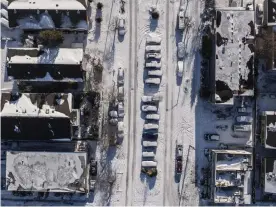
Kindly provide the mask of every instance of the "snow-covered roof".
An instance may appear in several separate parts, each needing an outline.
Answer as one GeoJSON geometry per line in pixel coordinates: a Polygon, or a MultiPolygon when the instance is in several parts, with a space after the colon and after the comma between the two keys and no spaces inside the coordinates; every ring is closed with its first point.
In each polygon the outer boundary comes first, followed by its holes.
{"type": "Polygon", "coordinates": [[[83,56],[83,49],[81,48],[67,48],[47,49],[43,49],[41,50],[37,48],[38,49],[30,48],[9,48],[7,57],[9,65],[10,64],[16,63],[27,64],[50,64],[79,65],[81,64],[83,56]]]}
{"type": "Polygon", "coordinates": [[[76,0],[14,0],[8,7],[8,9],[21,10],[25,9],[36,10],[42,10],[40,9],[47,10],[86,10],[85,6],[78,1],[76,0]]]}
{"type": "Polygon", "coordinates": [[[7,151],[7,156],[6,169],[7,191],[39,191],[62,192],[80,192],[84,193],[87,188],[86,176],[87,160],[87,153],[83,152],[33,152],[11,151],[7,151]]]}
{"type": "MultiPolygon", "coordinates": [[[[250,74],[250,61],[252,61],[253,49],[253,45],[248,43],[252,38],[251,34],[254,29],[254,11],[244,10],[217,10],[216,29],[216,62],[215,77],[216,81],[220,81],[226,84],[229,88],[234,94],[238,92],[242,87],[241,82],[247,81],[250,74]]],[[[218,83],[216,89],[218,92],[218,83]]]]}
{"type": "Polygon", "coordinates": [[[34,94],[26,93],[22,94],[14,95],[14,101],[11,101],[12,97],[11,93],[2,93],[1,98],[1,110],[0,114],[2,118],[3,116],[14,117],[54,117],[58,117],[69,118],[72,107],[72,94],[46,94],[48,95],[40,94],[34,94]]]}

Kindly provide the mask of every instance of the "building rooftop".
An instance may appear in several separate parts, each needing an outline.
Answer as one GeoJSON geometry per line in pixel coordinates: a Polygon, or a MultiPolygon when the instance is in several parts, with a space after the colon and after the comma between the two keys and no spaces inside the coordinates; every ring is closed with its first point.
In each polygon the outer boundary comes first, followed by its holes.
{"type": "Polygon", "coordinates": [[[272,26],[276,25],[276,0],[265,0],[264,3],[264,4],[268,4],[266,5],[268,6],[264,5],[264,10],[268,9],[267,10],[267,12],[264,12],[268,15],[266,16],[267,20],[267,24],[268,26],[272,26]]]}
{"type": "Polygon", "coordinates": [[[264,184],[265,182],[264,188],[264,192],[267,193],[271,193],[276,194],[276,157],[274,158],[265,158],[264,163],[265,161],[265,179],[264,184]]]}
{"type": "Polygon", "coordinates": [[[276,112],[271,111],[267,111],[266,113],[265,111],[266,117],[266,131],[265,129],[266,136],[265,147],[268,148],[276,148],[276,112]]]}
{"type": "Polygon", "coordinates": [[[251,175],[252,167],[252,153],[242,150],[212,150],[212,158],[213,162],[212,173],[212,188],[211,193],[214,203],[237,204],[251,204],[251,181],[252,173],[251,175]]]}
{"type": "Polygon", "coordinates": [[[1,98],[1,138],[7,140],[39,140],[60,139],[64,138],[71,139],[71,126],[70,117],[72,109],[72,94],[18,94],[2,93],[1,98]]]}
{"type": "Polygon", "coordinates": [[[66,82],[70,81],[77,82],[82,82],[83,80],[82,62],[83,54],[83,50],[80,48],[64,48],[52,49],[26,48],[9,48],[7,55],[7,64],[8,62],[7,72],[10,79],[22,80],[35,81],[51,81],[66,82]]]}
{"type": "Polygon", "coordinates": [[[217,10],[216,27],[216,54],[215,73],[217,102],[225,102],[232,98],[234,94],[241,94],[246,93],[247,90],[253,88],[252,82],[253,68],[253,53],[254,49],[252,35],[254,31],[254,11],[246,10],[217,10]]]}
{"type": "Polygon", "coordinates": [[[83,152],[62,153],[54,152],[29,152],[7,151],[6,174],[6,186],[8,191],[39,191],[62,192],[85,192],[87,188],[87,154],[83,152]]]}
{"type": "Polygon", "coordinates": [[[44,0],[42,4],[40,0],[14,0],[8,7],[8,19],[9,27],[19,27],[22,29],[32,29],[36,30],[45,29],[52,29],[56,28],[65,29],[73,29],[85,31],[88,29],[87,20],[86,8],[80,1],[76,0],[44,0]]]}

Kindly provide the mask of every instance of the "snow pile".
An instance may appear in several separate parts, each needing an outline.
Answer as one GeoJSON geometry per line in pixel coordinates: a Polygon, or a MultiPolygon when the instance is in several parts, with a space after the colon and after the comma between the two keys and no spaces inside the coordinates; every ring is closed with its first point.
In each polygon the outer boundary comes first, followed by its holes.
{"type": "Polygon", "coordinates": [[[61,28],[71,28],[72,27],[72,23],[69,17],[69,16],[62,14],[62,20],[61,18],[62,25],[61,23],[61,28]]]}

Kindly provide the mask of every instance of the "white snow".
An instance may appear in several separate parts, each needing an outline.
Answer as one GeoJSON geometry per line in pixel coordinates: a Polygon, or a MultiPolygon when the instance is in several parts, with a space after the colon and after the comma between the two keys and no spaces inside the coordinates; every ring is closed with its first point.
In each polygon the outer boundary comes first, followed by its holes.
{"type": "Polygon", "coordinates": [[[41,28],[50,29],[55,28],[55,25],[50,15],[46,13],[42,13],[44,14],[41,14],[39,24],[41,27],[41,28]]]}
{"type": "Polygon", "coordinates": [[[17,10],[26,9],[39,10],[37,9],[46,10],[86,10],[85,6],[78,1],[76,0],[43,0],[43,4],[41,1],[42,0],[24,0],[26,1],[14,0],[8,7],[8,9],[12,9],[17,10]]]}
{"type": "Polygon", "coordinates": [[[33,48],[13,48],[11,49],[18,50],[23,50],[27,51],[25,56],[11,56],[8,62],[11,64],[13,63],[38,64],[70,64],[77,65],[81,64],[81,63],[83,56],[83,52],[82,48],[68,48],[48,49],[43,49],[44,53],[42,54],[38,57],[31,57],[27,55],[28,54],[28,50],[33,50],[33,48]]]}

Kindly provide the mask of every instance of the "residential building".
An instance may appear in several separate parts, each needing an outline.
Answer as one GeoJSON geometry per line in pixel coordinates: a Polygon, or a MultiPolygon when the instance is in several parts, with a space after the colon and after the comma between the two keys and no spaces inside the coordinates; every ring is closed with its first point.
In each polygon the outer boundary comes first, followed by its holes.
{"type": "Polygon", "coordinates": [[[210,193],[212,201],[216,204],[225,204],[229,205],[236,204],[236,205],[243,204],[251,204],[252,183],[252,165],[253,161],[251,152],[243,150],[212,150],[211,182],[210,188],[211,193],[210,193]]]}
{"type": "Polygon", "coordinates": [[[274,111],[264,111],[262,117],[262,123],[261,128],[262,126],[261,132],[261,136],[263,143],[263,144],[265,147],[266,148],[276,149],[276,112],[274,111]]]}
{"type": "Polygon", "coordinates": [[[50,192],[73,192],[86,193],[88,190],[88,182],[89,174],[87,162],[87,152],[39,152],[7,151],[6,156],[6,189],[9,191],[27,191],[50,192]]]}

